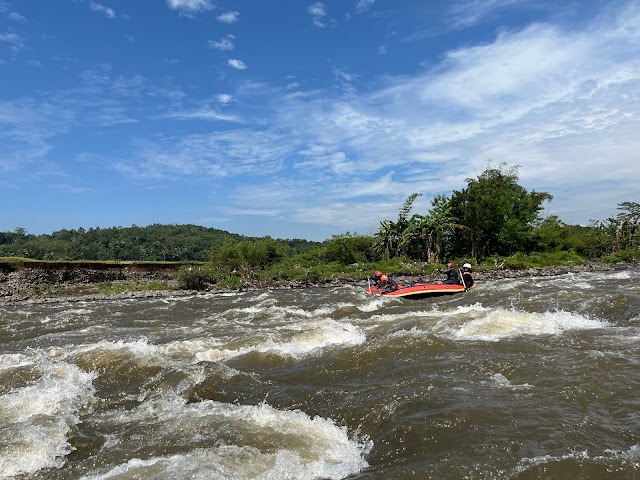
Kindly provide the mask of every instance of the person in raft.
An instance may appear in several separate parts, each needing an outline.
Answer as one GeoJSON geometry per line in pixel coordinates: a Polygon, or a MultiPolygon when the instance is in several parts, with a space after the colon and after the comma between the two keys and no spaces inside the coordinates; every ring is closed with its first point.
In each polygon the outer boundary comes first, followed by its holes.
{"type": "Polygon", "coordinates": [[[441,283],[446,284],[452,284],[459,285],[460,281],[458,273],[453,263],[449,262],[447,265],[447,270],[442,270],[438,269],[438,273],[443,273],[447,275],[447,278],[441,283]]]}
{"type": "Polygon", "coordinates": [[[391,276],[386,275],[379,271],[376,271],[371,279],[374,283],[375,287],[383,293],[391,292],[397,290],[398,286],[397,282],[390,277],[391,276]]]}
{"type": "Polygon", "coordinates": [[[463,284],[465,288],[469,288],[473,286],[474,282],[472,274],[472,268],[470,264],[469,263],[465,263],[464,265],[463,263],[463,273],[462,271],[463,284]]]}

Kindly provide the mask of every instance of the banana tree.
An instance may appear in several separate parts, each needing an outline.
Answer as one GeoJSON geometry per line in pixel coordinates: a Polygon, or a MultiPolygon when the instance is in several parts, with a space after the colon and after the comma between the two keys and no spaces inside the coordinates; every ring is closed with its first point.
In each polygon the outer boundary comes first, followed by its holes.
{"type": "Polygon", "coordinates": [[[443,260],[442,256],[446,249],[447,240],[453,233],[456,228],[463,228],[451,214],[451,206],[448,199],[443,196],[436,196],[432,201],[432,209],[425,215],[414,214],[408,222],[408,226],[403,233],[403,243],[408,243],[421,246],[421,253],[423,258],[430,263],[439,263],[443,260]]]}

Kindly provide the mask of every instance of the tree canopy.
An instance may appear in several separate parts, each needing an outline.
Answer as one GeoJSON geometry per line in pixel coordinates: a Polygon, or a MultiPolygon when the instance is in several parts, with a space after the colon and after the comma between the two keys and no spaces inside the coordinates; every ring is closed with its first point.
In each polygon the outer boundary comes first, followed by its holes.
{"type": "Polygon", "coordinates": [[[510,252],[529,251],[536,246],[532,243],[532,233],[543,207],[543,202],[551,201],[552,196],[545,192],[529,192],[518,183],[517,167],[508,168],[502,163],[498,168],[489,168],[474,179],[467,179],[467,187],[459,191],[454,191],[450,200],[452,213],[465,228],[460,229],[454,237],[453,252],[458,253],[468,252],[471,258],[475,259],[495,254],[507,256],[510,252]]]}

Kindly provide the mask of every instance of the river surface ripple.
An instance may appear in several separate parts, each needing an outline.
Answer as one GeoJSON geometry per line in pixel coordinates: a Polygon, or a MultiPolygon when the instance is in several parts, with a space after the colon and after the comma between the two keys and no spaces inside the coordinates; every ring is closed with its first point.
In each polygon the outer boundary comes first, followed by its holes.
{"type": "Polygon", "coordinates": [[[444,479],[639,479],[640,471],[640,270],[610,273],[587,273],[486,282],[461,295],[418,300],[371,297],[358,287],[265,291],[172,298],[24,304],[0,306],[0,478],[41,479],[444,479]]]}

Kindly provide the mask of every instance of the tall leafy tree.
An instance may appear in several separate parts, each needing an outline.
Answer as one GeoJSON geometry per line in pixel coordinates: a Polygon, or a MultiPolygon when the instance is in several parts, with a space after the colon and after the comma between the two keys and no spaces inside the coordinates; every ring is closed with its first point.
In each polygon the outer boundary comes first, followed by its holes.
{"type": "Polygon", "coordinates": [[[494,254],[507,255],[520,251],[527,251],[533,246],[531,234],[534,224],[539,218],[543,202],[552,200],[552,196],[545,192],[529,192],[518,184],[518,166],[508,168],[504,163],[495,168],[489,167],[475,179],[467,179],[467,187],[460,191],[454,191],[451,198],[452,215],[457,218],[465,228],[458,231],[455,240],[456,251],[462,255],[469,254],[475,259],[494,254]]]}

